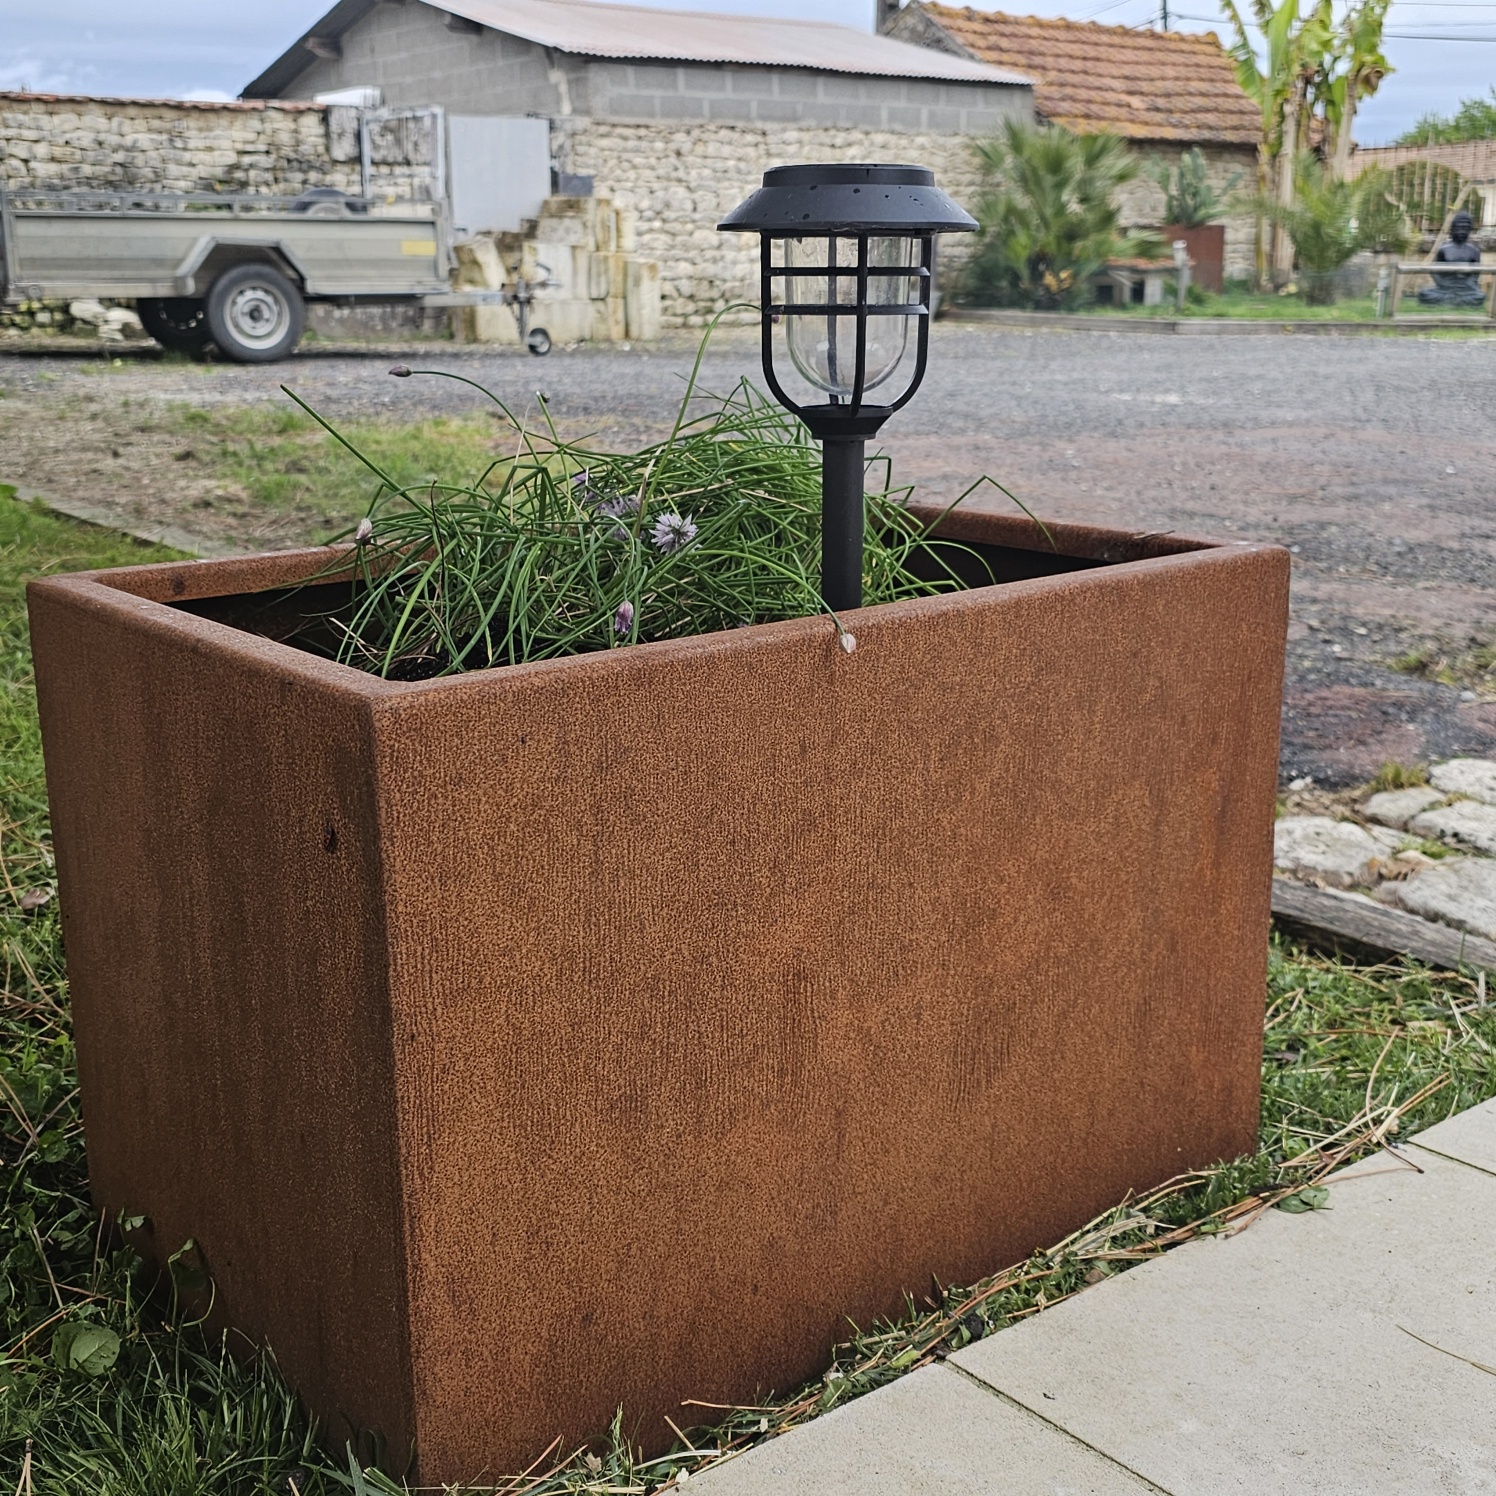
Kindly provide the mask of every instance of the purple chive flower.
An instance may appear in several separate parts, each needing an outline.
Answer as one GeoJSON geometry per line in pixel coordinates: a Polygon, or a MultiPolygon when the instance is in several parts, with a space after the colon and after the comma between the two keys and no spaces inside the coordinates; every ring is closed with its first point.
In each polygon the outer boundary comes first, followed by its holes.
{"type": "Polygon", "coordinates": [[[388,371],[391,376],[395,377],[406,378],[411,377],[413,371],[408,366],[401,364],[393,367],[388,371]]]}
{"type": "Polygon", "coordinates": [[[632,631],[635,618],[635,606],[630,600],[624,600],[618,607],[614,615],[613,626],[615,633],[627,637],[632,631]]]}
{"type": "Polygon", "coordinates": [[[354,543],[361,546],[366,545],[372,540],[374,531],[371,519],[365,517],[359,521],[354,534],[354,543]]]}
{"type": "Polygon", "coordinates": [[[692,543],[698,532],[697,527],[690,517],[668,512],[657,518],[651,530],[651,539],[655,547],[666,554],[681,551],[692,543]]]}
{"type": "Polygon", "coordinates": [[[617,495],[608,497],[600,497],[597,506],[600,513],[609,518],[620,519],[637,512],[638,500],[636,495],[617,495]]]}

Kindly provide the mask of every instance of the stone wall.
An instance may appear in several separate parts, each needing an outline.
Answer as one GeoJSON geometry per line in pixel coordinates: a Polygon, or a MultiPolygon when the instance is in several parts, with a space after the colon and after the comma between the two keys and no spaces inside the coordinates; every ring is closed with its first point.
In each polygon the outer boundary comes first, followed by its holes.
{"type": "MultiPolygon", "coordinates": [[[[757,243],[749,236],[718,234],[715,224],[759,183],[766,167],[806,160],[908,160],[932,166],[941,185],[969,207],[976,199],[979,182],[972,137],[954,132],[881,130],[768,123],[618,122],[573,116],[552,121],[553,149],[562,170],[593,175],[597,195],[611,199],[631,226],[631,253],[660,267],[663,324],[696,327],[733,300],[757,300],[757,243]]],[[[216,104],[0,95],[0,184],[11,187],[294,193],[317,184],[359,191],[359,164],[345,142],[349,111],[296,102],[216,104]]],[[[389,174],[409,169],[382,161],[375,152],[376,187],[389,174]]],[[[947,264],[960,260],[965,235],[946,240],[947,264]]],[[[1015,111],[1025,102],[1025,92],[1015,89],[1015,111]]]]}
{"type": "Polygon", "coordinates": [[[359,161],[334,162],[329,151],[327,109],[298,102],[201,103],[0,93],[0,185],[10,189],[132,189],[171,192],[220,192],[292,194],[320,184],[358,192],[359,161]]]}
{"type": "MultiPolygon", "coordinates": [[[[969,208],[977,196],[980,180],[971,137],[950,134],[886,132],[792,126],[695,123],[677,126],[575,119],[556,122],[558,150],[566,170],[594,175],[597,193],[609,197],[628,218],[637,254],[660,265],[662,317],[666,327],[699,326],[730,302],[758,300],[758,241],[752,235],[718,233],[715,225],[759,184],[767,167],[804,161],[908,161],[930,166],[944,189],[969,208]]],[[[967,236],[956,234],[945,239],[945,263],[958,262],[967,236]]]]}

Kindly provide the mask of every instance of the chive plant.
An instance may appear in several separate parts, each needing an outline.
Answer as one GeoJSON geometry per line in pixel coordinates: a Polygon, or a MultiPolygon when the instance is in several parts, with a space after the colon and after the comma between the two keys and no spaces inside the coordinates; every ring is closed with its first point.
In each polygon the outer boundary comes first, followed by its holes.
{"type": "MultiPolygon", "coordinates": [[[[492,392],[458,375],[396,367],[396,377],[424,373],[472,384],[497,404],[513,432],[513,447],[471,482],[400,485],[290,391],[285,391],[373,471],[381,483],[367,514],[350,534],[358,549],[351,604],[336,618],[336,659],[390,678],[414,679],[636,644],[821,613],[832,619],[845,650],[856,644],[820,599],[820,453],[799,422],[744,381],[725,397],[696,397],[694,369],[669,439],[633,454],[620,454],[561,439],[542,396],[543,432],[530,431],[492,392]]],[[[928,523],[908,510],[909,489],[895,489],[885,460],[882,487],[869,493],[864,588],[867,603],[881,603],[960,588],[951,552],[963,548],[928,538],[928,523]]]]}

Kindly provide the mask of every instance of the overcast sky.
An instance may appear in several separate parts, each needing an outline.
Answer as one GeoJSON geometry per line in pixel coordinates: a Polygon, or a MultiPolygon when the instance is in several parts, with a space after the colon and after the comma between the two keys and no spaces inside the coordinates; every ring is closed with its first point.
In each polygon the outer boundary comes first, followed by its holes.
{"type": "MultiPolygon", "coordinates": [[[[163,97],[232,97],[326,10],[329,0],[229,0],[229,4],[189,0],[0,0],[0,88],[163,97]]],[[[1461,98],[1487,94],[1496,78],[1496,0],[1395,0],[1389,19],[1387,52],[1397,71],[1363,110],[1357,137],[1366,144],[1384,143],[1428,111],[1450,112],[1461,98]]],[[[637,0],[660,9],[712,10],[829,20],[871,30],[872,0],[637,0]]],[[[1159,0],[1015,0],[982,7],[1138,26],[1157,16],[1159,0]]],[[[1227,30],[1213,0],[1171,0],[1171,23],[1188,30],[1227,30]]]]}

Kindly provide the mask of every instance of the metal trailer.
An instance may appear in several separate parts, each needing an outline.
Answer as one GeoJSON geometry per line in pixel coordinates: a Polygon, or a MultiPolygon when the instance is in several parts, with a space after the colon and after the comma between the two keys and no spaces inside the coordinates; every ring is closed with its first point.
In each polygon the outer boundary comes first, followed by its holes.
{"type": "Polygon", "coordinates": [[[0,301],[101,297],[135,299],[144,328],[164,347],[197,355],[211,343],[235,362],[264,363],[289,355],[303,335],[307,302],[458,307],[499,304],[514,305],[527,346],[537,354],[550,350],[545,330],[527,326],[531,287],[499,291],[452,291],[450,234],[443,204],[374,205],[331,189],[314,189],[296,198],[202,194],[0,191],[0,301]]]}

